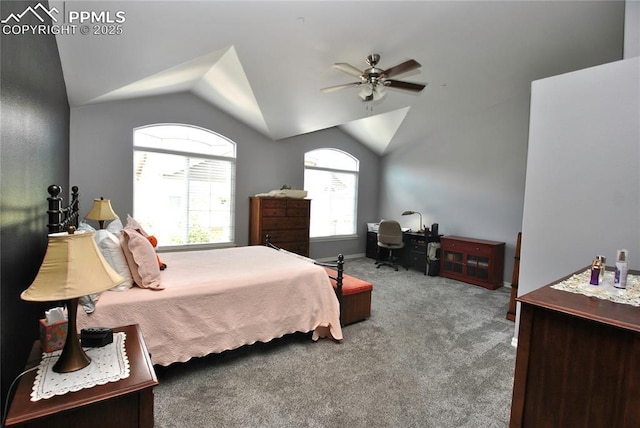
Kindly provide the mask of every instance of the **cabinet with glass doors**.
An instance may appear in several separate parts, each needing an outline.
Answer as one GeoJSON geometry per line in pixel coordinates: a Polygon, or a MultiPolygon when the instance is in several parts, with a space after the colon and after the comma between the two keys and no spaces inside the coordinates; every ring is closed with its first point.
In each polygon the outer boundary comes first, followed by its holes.
{"type": "Polygon", "coordinates": [[[495,289],[503,286],[504,251],[505,242],[500,242],[453,236],[443,236],[441,240],[441,258],[440,275],[449,278],[481,286],[490,289],[495,289]]]}

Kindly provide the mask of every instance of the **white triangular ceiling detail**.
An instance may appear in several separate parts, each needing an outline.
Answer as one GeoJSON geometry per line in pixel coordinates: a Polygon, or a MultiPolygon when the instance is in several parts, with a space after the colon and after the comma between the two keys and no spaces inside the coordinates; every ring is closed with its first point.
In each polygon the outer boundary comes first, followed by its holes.
{"type": "Polygon", "coordinates": [[[145,78],[93,99],[89,103],[108,101],[189,91],[267,136],[269,136],[269,131],[234,47],[225,49],[205,55],[145,78]]]}
{"type": "Polygon", "coordinates": [[[192,92],[266,136],[271,137],[264,118],[234,47],[230,47],[216,64],[211,67],[203,77],[194,84],[192,92]]]}
{"type": "Polygon", "coordinates": [[[357,120],[337,126],[343,131],[362,143],[378,154],[383,154],[405,118],[410,108],[410,106],[397,110],[357,120]]]}
{"type": "Polygon", "coordinates": [[[189,61],[160,72],[95,98],[87,103],[91,103],[133,98],[180,92],[190,90],[220,59],[224,55],[226,50],[221,50],[189,61]]]}

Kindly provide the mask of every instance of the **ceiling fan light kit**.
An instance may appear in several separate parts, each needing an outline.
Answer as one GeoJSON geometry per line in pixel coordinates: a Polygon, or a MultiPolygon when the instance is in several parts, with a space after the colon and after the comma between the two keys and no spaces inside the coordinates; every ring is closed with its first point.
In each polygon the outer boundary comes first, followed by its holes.
{"type": "Polygon", "coordinates": [[[412,59],[387,69],[383,69],[376,67],[380,59],[380,54],[371,54],[366,58],[366,62],[370,67],[362,71],[355,67],[347,63],[336,63],[333,67],[339,70],[355,77],[359,77],[361,81],[324,88],[323,87],[322,92],[330,92],[341,89],[351,87],[358,87],[361,89],[358,95],[365,101],[376,101],[381,99],[385,96],[387,87],[405,90],[418,93],[427,85],[389,79],[391,77],[411,71],[421,67],[421,64],[412,59]]]}

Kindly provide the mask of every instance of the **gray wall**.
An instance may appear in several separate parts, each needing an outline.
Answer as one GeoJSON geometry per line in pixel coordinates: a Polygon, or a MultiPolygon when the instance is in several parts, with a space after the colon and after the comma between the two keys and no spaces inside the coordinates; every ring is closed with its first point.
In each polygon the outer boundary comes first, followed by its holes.
{"type": "Polygon", "coordinates": [[[249,196],[280,188],[284,183],[302,189],[304,173],[303,159],[305,151],[322,147],[334,147],[348,152],[360,160],[358,215],[359,233],[358,239],[311,243],[310,254],[313,258],[335,257],[339,252],[348,255],[364,253],[366,244],[366,223],[377,216],[379,157],[361,144],[337,129],[330,129],[279,141],[272,141],[190,93],[168,95],[78,107],[71,110],[70,165],[70,183],[79,186],[85,201],[80,213],[84,216],[90,207],[88,200],[102,196],[111,199],[114,210],[122,217],[132,212],[133,184],[132,134],[134,128],[155,123],[182,123],[195,125],[220,133],[237,143],[236,204],[236,245],[248,245],[249,196]]]}
{"type": "Polygon", "coordinates": [[[532,89],[531,118],[523,223],[523,237],[518,295],[523,295],[552,281],[590,264],[596,254],[606,255],[609,263],[615,259],[617,249],[627,248],[630,255],[630,269],[640,269],[640,57],[633,58],[533,82],[532,89]]]}
{"type": "Polygon", "coordinates": [[[636,0],[627,0],[625,3],[625,18],[624,41],[624,58],[631,58],[636,56],[640,56],[640,1],[636,0]]]}
{"type": "MultiPolygon", "coordinates": [[[[53,305],[22,301],[18,295],[31,284],[37,273],[47,247],[47,187],[54,183],[63,185],[65,199],[69,196],[68,173],[69,108],[55,36],[23,34],[1,37],[1,103],[0,166],[1,176],[0,233],[1,251],[0,283],[1,321],[1,370],[2,388],[1,399],[4,404],[9,384],[23,369],[33,342],[38,336],[38,319],[53,305]]],[[[1,2],[0,16],[23,12],[28,5],[35,6],[37,2],[1,2]]],[[[35,25],[41,23],[34,17],[26,16],[23,23],[35,25]]]]}
{"type": "Polygon", "coordinates": [[[521,228],[527,141],[529,93],[525,91],[519,96],[472,116],[460,120],[455,126],[444,128],[436,135],[425,136],[424,140],[383,157],[383,170],[381,186],[381,217],[398,219],[404,226],[416,229],[418,216],[400,216],[404,210],[420,211],[427,226],[434,222],[439,223],[439,234],[456,235],[506,242],[504,281],[510,282],[517,235],[521,228]]]}

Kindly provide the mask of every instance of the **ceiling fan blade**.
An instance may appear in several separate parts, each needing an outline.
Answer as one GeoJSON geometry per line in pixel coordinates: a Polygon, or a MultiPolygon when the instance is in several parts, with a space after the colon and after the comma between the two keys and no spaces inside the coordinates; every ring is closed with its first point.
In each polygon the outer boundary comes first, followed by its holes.
{"type": "Polygon", "coordinates": [[[388,78],[401,74],[402,74],[415,69],[421,67],[421,64],[416,61],[412,59],[387,69],[382,73],[388,78]]]}
{"type": "Polygon", "coordinates": [[[334,63],[333,67],[341,71],[356,77],[361,77],[364,73],[360,70],[353,66],[347,63],[334,63]]]}
{"type": "Polygon", "coordinates": [[[361,82],[355,82],[351,83],[345,84],[340,85],[323,88],[320,90],[323,92],[332,92],[341,89],[351,87],[355,87],[359,86],[363,83],[361,82]]]}
{"type": "Polygon", "coordinates": [[[424,89],[426,85],[395,80],[384,80],[384,86],[400,89],[408,90],[416,92],[420,92],[424,89]]]}

